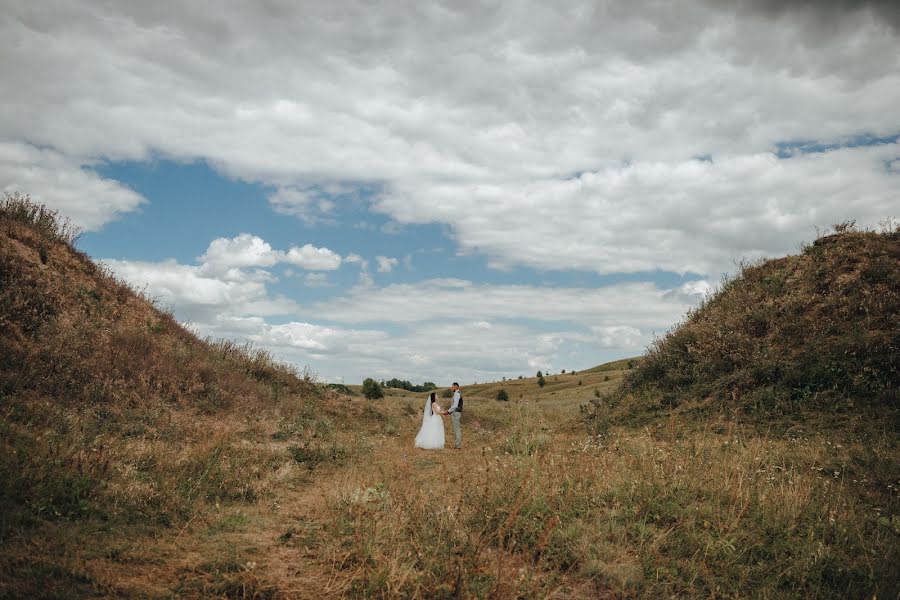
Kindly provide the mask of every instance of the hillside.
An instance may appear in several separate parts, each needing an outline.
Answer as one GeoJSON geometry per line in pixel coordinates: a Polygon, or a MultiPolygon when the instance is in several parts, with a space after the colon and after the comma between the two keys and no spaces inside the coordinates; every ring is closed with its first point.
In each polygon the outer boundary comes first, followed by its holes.
{"type": "MultiPolygon", "coordinates": [[[[51,212],[14,196],[0,205],[0,598],[464,598],[535,599],[767,597],[894,598],[900,591],[900,443],[884,419],[896,401],[893,366],[876,358],[891,350],[893,288],[862,293],[845,281],[892,281],[895,237],[850,233],[814,245],[806,254],[750,267],[642,357],[545,377],[466,385],[462,451],[413,449],[425,395],[389,388],[382,400],[364,400],[357,386],[325,386],[251,348],[200,339],[73,248],[73,235],[51,212]],[[796,349],[795,336],[774,315],[759,337],[731,346],[730,362],[714,361],[719,351],[697,352],[738,329],[751,290],[792,265],[798,279],[787,279],[784,294],[752,296],[760,307],[801,320],[810,305],[823,312],[802,326],[823,323],[816,343],[845,340],[840,322],[867,327],[858,347],[875,352],[855,357],[870,375],[791,396],[793,379],[770,376],[771,403],[754,402],[753,363],[767,349],[788,374],[819,359],[796,349]],[[808,305],[804,278],[824,265],[848,264],[834,282],[851,300],[820,294],[808,305]],[[808,415],[835,413],[855,421],[854,428],[820,427],[808,415]],[[754,415],[787,419],[788,428],[759,427],[754,415]],[[675,342],[696,322],[689,351],[675,342]],[[863,248],[854,263],[833,248],[863,248]],[[850,310],[837,322],[828,311],[850,310]],[[671,365],[691,367],[689,379],[671,365]],[[852,316],[862,301],[866,317],[852,316]]],[[[837,353],[826,351],[846,377],[855,373],[837,353]]]]}
{"type": "Polygon", "coordinates": [[[24,597],[40,592],[53,597],[97,588],[91,577],[71,569],[69,552],[98,537],[95,527],[126,536],[156,528],[181,527],[211,507],[231,503],[252,503],[265,498],[279,468],[292,463],[298,447],[313,455],[333,442],[309,435],[312,429],[334,430],[331,419],[346,416],[351,410],[319,388],[309,376],[277,363],[267,353],[227,342],[203,341],[73,247],[75,233],[52,212],[19,196],[7,196],[0,204],[0,509],[0,574],[0,597],[24,597]],[[12,584],[5,577],[15,572],[27,574],[12,584]]]}
{"type": "Polygon", "coordinates": [[[897,430],[900,405],[900,230],[866,233],[843,225],[837,233],[817,239],[800,254],[744,266],[739,275],[727,281],[667,335],[657,340],[627,379],[620,393],[611,402],[621,416],[659,412],[742,415],[770,423],[781,418],[789,423],[804,419],[873,413],[897,430]]]}

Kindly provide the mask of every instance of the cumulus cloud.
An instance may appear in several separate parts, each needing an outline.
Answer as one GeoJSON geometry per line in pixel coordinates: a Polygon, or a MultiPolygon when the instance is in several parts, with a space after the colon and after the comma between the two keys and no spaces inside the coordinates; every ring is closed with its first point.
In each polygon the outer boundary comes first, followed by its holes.
{"type": "Polygon", "coordinates": [[[207,323],[222,315],[239,317],[280,315],[297,311],[298,307],[294,301],[280,296],[270,297],[265,284],[271,280],[271,276],[266,272],[231,269],[225,272],[211,272],[203,266],[184,265],[172,260],[152,262],[105,259],[101,262],[109,267],[115,274],[158,301],[163,305],[175,308],[180,318],[185,321],[207,323]]]}
{"type": "MultiPolygon", "coordinates": [[[[323,326],[303,321],[295,321],[278,325],[268,325],[263,320],[218,322],[218,334],[238,335],[272,351],[281,358],[308,365],[328,380],[360,381],[366,377],[388,378],[400,376],[418,381],[450,382],[470,378],[481,381],[529,374],[537,369],[573,368],[572,347],[581,346],[599,360],[611,356],[592,333],[561,330],[536,335],[528,326],[512,323],[498,323],[489,328],[478,327],[466,322],[435,322],[421,323],[399,331],[323,326]]],[[[629,347],[627,351],[637,353],[641,347],[629,347]]]]}
{"type": "Polygon", "coordinates": [[[641,347],[646,340],[646,335],[636,328],[628,326],[608,326],[604,327],[597,326],[590,328],[597,337],[601,346],[605,348],[614,348],[633,349],[641,347]]]}
{"type": "Polygon", "coordinates": [[[387,273],[392,271],[395,266],[399,263],[398,259],[379,255],[375,257],[378,272],[383,273],[387,273]]]}
{"type": "Polygon", "coordinates": [[[691,295],[687,289],[677,294],[649,283],[626,283],[597,288],[555,288],[520,285],[499,285],[477,284],[463,280],[423,280],[415,284],[396,284],[374,289],[355,289],[345,296],[315,305],[314,312],[321,318],[343,323],[383,322],[410,323],[464,318],[492,322],[498,319],[526,319],[551,322],[568,322],[591,325],[617,325],[624,321],[632,326],[647,330],[666,326],[675,321],[703,295],[698,284],[691,295]]]}
{"type": "Polygon", "coordinates": [[[841,148],[782,159],[771,153],[672,163],[639,162],[580,174],[574,178],[482,184],[424,183],[407,188],[399,187],[379,199],[379,209],[407,223],[454,222],[456,239],[464,251],[487,253],[499,267],[522,263],[540,269],[579,269],[604,273],[660,270],[714,274],[731,270],[737,260],[790,252],[814,234],[814,229],[853,218],[863,225],[873,225],[897,209],[900,175],[890,165],[900,157],[900,143],[889,143],[862,148],[841,148]]]}
{"type": "Polygon", "coordinates": [[[522,370],[582,368],[607,359],[640,353],[655,333],[661,333],[699,299],[708,287],[696,281],[673,289],[662,289],[650,284],[620,284],[597,289],[483,285],[456,279],[433,280],[375,288],[357,288],[348,295],[307,307],[268,292],[272,277],[264,271],[241,269],[211,271],[203,266],[183,265],[171,260],[158,263],[105,260],[113,272],[176,311],[176,316],[204,335],[249,340],[298,365],[309,365],[324,377],[360,380],[367,376],[416,378],[423,380],[474,378],[483,380],[521,374],[522,370]],[[272,325],[267,319],[274,315],[289,321],[272,325]]]}
{"type": "Polygon", "coordinates": [[[317,223],[321,221],[332,222],[328,217],[335,207],[334,194],[339,193],[339,186],[331,185],[324,188],[308,187],[304,188],[292,187],[281,187],[268,197],[270,204],[277,213],[298,217],[309,223],[317,223]]]}
{"type": "Polygon", "coordinates": [[[318,248],[309,244],[299,247],[291,247],[284,257],[284,261],[303,268],[309,270],[329,271],[338,269],[342,261],[341,256],[327,248],[318,248]]]}
{"type": "MultiPolygon", "coordinates": [[[[696,272],[714,279],[741,258],[789,252],[820,227],[851,218],[868,225],[897,211],[900,59],[895,2],[688,1],[675,3],[532,2],[453,6],[409,1],[372,7],[355,1],[314,4],[238,3],[212,11],[189,3],[13,0],[4,4],[0,144],[0,187],[28,192],[92,230],[140,206],[142,196],[90,170],[102,161],[203,160],[226,176],[264,184],[274,211],[312,223],[331,222],[347,206],[355,216],[370,207],[388,217],[387,231],[424,223],[443,225],[462,253],[483,253],[496,268],[524,265],[541,270],[696,272]]],[[[107,261],[117,272],[171,304],[206,332],[255,337],[301,360],[321,361],[335,375],[385,374],[403,360],[431,378],[502,372],[525,364],[547,369],[576,349],[601,359],[606,351],[625,352],[679,318],[708,288],[700,282],[665,290],[650,284],[625,284],[595,289],[491,286],[447,279],[376,289],[367,259],[308,245],[278,251],[254,235],[214,241],[198,265],[107,261]],[[347,295],[314,307],[314,312],[270,293],[268,267],[284,262],[318,273],[357,263],[361,284],[347,295]],[[391,323],[392,331],[367,333],[372,322],[391,323]],[[293,320],[291,326],[266,323],[274,313],[293,320]]]]}
{"type": "MultiPolygon", "coordinates": [[[[329,218],[337,204],[363,204],[373,199],[393,223],[437,222],[448,225],[464,251],[486,251],[498,265],[518,264],[557,269],[714,271],[745,251],[775,253],[798,241],[799,231],[854,208],[853,217],[864,221],[893,201],[896,176],[877,172],[877,158],[865,148],[850,148],[818,158],[781,160],[773,153],[781,142],[801,141],[851,143],[860,136],[895,137],[900,119],[900,56],[895,11],[888,2],[741,2],[737,7],[701,0],[673,3],[524,3],[444,8],[417,2],[390,3],[375,10],[354,1],[298,6],[240,3],[211,12],[172,2],[141,4],[84,0],[60,5],[21,0],[7,3],[0,31],[7,43],[0,67],[4,82],[0,135],[54,150],[73,165],[89,159],[141,160],[154,156],[184,160],[204,159],[226,174],[274,187],[270,201],[275,210],[310,220],[329,218]],[[713,157],[713,163],[695,164],[697,156],[713,157]]],[[[73,215],[91,205],[84,199],[65,205],[73,215]]],[[[50,186],[54,176],[47,170],[32,185],[50,186]]]]}
{"type": "Polygon", "coordinates": [[[285,262],[307,270],[320,271],[329,271],[339,269],[342,259],[340,255],[325,247],[317,247],[307,244],[301,247],[292,247],[286,252],[278,251],[260,237],[246,233],[242,233],[233,238],[218,238],[212,241],[207,250],[198,260],[205,266],[212,269],[225,268],[270,267],[280,262],[285,262]]]}
{"type": "Polygon", "coordinates": [[[217,238],[210,243],[207,250],[199,259],[202,263],[213,266],[236,267],[248,267],[255,266],[266,267],[271,266],[279,262],[280,256],[269,244],[259,237],[246,233],[242,233],[233,238],[217,238]]]}
{"type": "Polygon", "coordinates": [[[39,148],[26,143],[0,140],[0,189],[9,193],[18,192],[30,195],[32,199],[58,211],[83,230],[94,231],[125,213],[136,210],[145,200],[141,195],[114,180],[103,178],[83,163],[65,156],[51,149],[39,148]]]}

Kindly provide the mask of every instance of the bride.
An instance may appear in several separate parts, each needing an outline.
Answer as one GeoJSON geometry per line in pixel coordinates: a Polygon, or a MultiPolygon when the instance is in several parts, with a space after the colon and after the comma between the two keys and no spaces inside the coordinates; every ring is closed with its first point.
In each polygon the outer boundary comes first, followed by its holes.
{"type": "Polygon", "coordinates": [[[437,401],[436,395],[433,391],[426,400],[424,408],[422,425],[415,439],[415,447],[426,449],[443,449],[445,444],[445,433],[443,420],[440,415],[448,414],[440,406],[437,401]]]}

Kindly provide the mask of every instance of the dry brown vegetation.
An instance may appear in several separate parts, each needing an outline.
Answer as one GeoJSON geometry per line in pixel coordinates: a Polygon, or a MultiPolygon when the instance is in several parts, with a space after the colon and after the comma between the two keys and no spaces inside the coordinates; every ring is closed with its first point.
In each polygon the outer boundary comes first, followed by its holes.
{"type": "MultiPolygon", "coordinates": [[[[793,418],[830,412],[873,410],[878,416],[896,419],[900,393],[900,227],[888,221],[881,232],[857,231],[851,222],[835,226],[837,232],[819,238],[797,255],[745,265],[737,276],[727,280],[680,324],[653,344],[622,390],[624,395],[644,396],[643,412],[674,407],[703,411],[698,401],[710,412],[728,411],[766,418],[793,418]]],[[[633,412],[635,398],[624,404],[633,412]]]]}
{"type": "Polygon", "coordinates": [[[900,593],[900,454],[895,421],[872,412],[892,399],[890,384],[866,399],[855,413],[844,401],[839,420],[791,410],[761,418],[754,411],[709,409],[712,400],[634,386],[647,374],[645,361],[621,361],[577,373],[546,376],[543,388],[534,378],[465,386],[464,450],[424,451],[411,448],[425,396],[388,388],[383,399],[366,401],[357,386],[323,386],[249,348],[200,340],[71,247],[72,235],[23,198],[9,198],[0,213],[0,597],[437,598],[756,597],[890,598],[900,593]],[[495,400],[502,387],[510,400],[495,400]]]}

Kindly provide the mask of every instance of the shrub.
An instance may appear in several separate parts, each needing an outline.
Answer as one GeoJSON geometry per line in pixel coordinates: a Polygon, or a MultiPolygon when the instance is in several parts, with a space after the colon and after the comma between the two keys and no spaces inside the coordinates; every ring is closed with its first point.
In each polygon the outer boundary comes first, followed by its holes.
{"type": "Polygon", "coordinates": [[[329,389],[335,390],[339,393],[350,396],[354,395],[353,391],[349,387],[344,384],[336,383],[332,383],[325,386],[329,389]]]}
{"type": "Polygon", "coordinates": [[[496,398],[499,401],[508,401],[509,399],[508,393],[507,393],[505,389],[501,388],[498,392],[496,398]]]}
{"type": "Polygon", "coordinates": [[[384,396],[383,390],[380,384],[372,378],[366,378],[363,383],[362,391],[365,397],[370,400],[383,398],[384,396]]]}
{"type": "Polygon", "coordinates": [[[538,385],[542,388],[544,387],[546,383],[544,378],[543,376],[539,376],[537,381],[538,385]]]}

